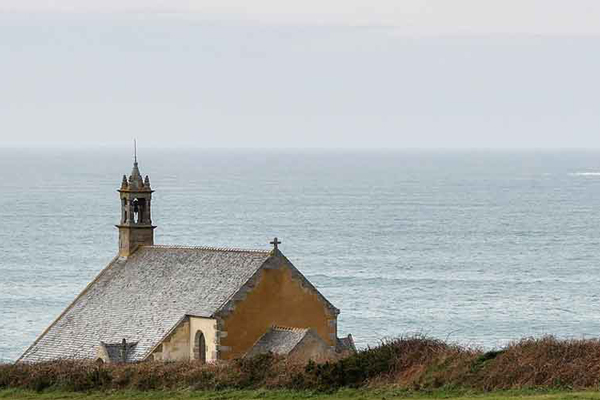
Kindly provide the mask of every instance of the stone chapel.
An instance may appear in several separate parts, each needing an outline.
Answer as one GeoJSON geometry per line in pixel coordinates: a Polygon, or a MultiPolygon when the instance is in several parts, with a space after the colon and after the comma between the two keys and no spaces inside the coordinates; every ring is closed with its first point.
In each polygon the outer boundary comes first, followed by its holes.
{"type": "Polygon", "coordinates": [[[109,363],[118,362],[196,360],[207,363],[271,352],[304,361],[326,359],[341,353],[351,353],[356,350],[351,336],[340,339],[337,335],[337,319],[339,312],[296,268],[277,247],[281,243],[275,238],[272,250],[247,250],[230,248],[167,246],[155,245],[151,205],[153,193],[148,176],[143,179],[136,159],[129,179],[124,175],[119,191],[121,212],[118,254],[21,356],[19,362],[37,362],[61,359],[86,359],[109,363]]]}

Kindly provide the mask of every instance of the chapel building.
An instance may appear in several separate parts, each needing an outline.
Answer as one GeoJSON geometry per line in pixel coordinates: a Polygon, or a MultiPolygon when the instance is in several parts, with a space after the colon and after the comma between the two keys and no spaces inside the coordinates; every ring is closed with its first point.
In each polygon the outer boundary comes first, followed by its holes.
{"type": "Polygon", "coordinates": [[[142,179],[136,158],[130,177],[124,176],[119,191],[121,212],[118,254],[19,358],[20,362],[38,362],[62,359],[86,359],[109,363],[118,362],[197,360],[203,362],[226,360],[271,352],[304,361],[325,359],[356,351],[351,336],[341,339],[337,335],[337,320],[339,312],[298,270],[279,250],[277,237],[271,250],[247,250],[230,248],[167,246],[155,245],[151,205],[153,193],[148,176],[142,179]]]}

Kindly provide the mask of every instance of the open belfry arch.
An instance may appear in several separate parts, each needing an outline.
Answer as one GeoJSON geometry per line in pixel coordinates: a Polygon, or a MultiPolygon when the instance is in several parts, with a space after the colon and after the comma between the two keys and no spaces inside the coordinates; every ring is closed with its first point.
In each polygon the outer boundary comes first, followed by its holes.
{"type": "Polygon", "coordinates": [[[124,176],[119,189],[120,214],[118,254],[23,354],[18,361],[33,362],[60,359],[88,359],[100,362],[121,362],[195,360],[202,363],[243,357],[269,351],[302,359],[328,358],[355,350],[352,336],[340,340],[337,335],[337,319],[339,312],[300,272],[279,249],[281,241],[276,238],[271,242],[273,248],[266,250],[251,250],[232,248],[155,245],[151,209],[153,191],[148,176],[142,179],[136,155],[130,177],[124,176]]]}

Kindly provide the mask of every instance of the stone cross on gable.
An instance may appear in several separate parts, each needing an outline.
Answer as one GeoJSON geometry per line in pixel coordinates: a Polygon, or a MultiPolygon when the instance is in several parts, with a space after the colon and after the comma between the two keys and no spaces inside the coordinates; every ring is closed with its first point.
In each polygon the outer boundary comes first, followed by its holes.
{"type": "Polygon", "coordinates": [[[276,236],[272,242],[269,243],[274,246],[274,250],[278,250],[278,245],[282,243],[281,240],[280,242],[276,236]]]}

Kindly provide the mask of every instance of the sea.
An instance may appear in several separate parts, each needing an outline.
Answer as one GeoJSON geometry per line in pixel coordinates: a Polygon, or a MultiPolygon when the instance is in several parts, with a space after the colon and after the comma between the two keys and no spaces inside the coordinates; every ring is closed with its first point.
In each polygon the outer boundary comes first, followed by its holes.
{"type": "MultiPolygon", "coordinates": [[[[493,349],[524,337],[596,338],[600,336],[600,153],[589,151],[417,151],[180,149],[139,149],[141,173],[149,175],[154,189],[153,212],[157,243],[267,249],[275,235],[282,240],[281,250],[339,310],[339,336],[352,334],[358,346],[364,348],[398,336],[422,334],[467,346],[493,349]]],[[[131,172],[132,158],[129,149],[101,147],[84,149],[0,149],[0,361],[9,362],[16,359],[116,254],[118,234],[115,227],[120,215],[117,191],[123,175],[131,172]]]]}

